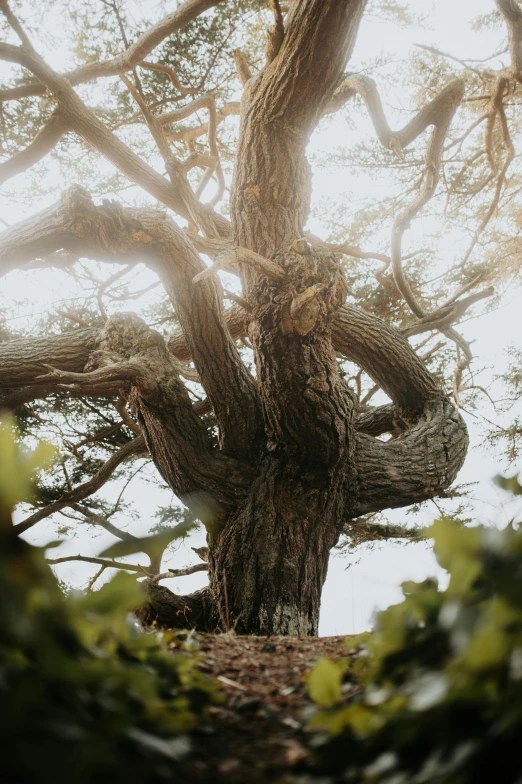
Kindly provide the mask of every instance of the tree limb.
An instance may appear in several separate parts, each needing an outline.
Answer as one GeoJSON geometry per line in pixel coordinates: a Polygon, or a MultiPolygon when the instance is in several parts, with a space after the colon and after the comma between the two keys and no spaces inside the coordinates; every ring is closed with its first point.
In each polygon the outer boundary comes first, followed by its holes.
{"type": "Polygon", "coordinates": [[[522,35],[522,12],[516,0],[496,0],[496,4],[504,19],[508,27],[509,45],[509,50],[511,58],[511,65],[515,78],[520,79],[522,68],[522,51],[521,47],[522,35]]]}
{"type": "Polygon", "coordinates": [[[375,83],[369,77],[358,76],[349,78],[348,84],[359,92],[365,102],[378,137],[383,146],[402,157],[402,150],[410,144],[430,125],[435,127],[426,152],[424,181],[417,196],[396,219],[392,230],[391,249],[391,265],[396,285],[416,317],[423,318],[426,314],[424,308],[420,305],[405,276],[402,267],[401,248],[403,235],[413,219],[434,194],[439,178],[439,171],[445,138],[452,118],[463,97],[464,85],[463,80],[456,80],[443,89],[435,99],[421,109],[418,113],[402,130],[394,132],[389,127],[375,83]]]}
{"type": "Polygon", "coordinates": [[[64,371],[68,371],[78,373],[82,372],[90,354],[97,346],[100,336],[100,330],[93,329],[78,329],[64,334],[45,337],[20,338],[12,340],[0,342],[0,388],[9,388],[22,387],[27,384],[34,382],[37,375],[42,374],[45,364],[50,365],[64,371]]]}
{"type": "MultiPolygon", "coordinates": [[[[167,138],[171,141],[182,141],[191,142],[209,132],[209,122],[197,126],[179,131],[167,131],[167,138]]],[[[216,127],[222,123],[228,116],[236,116],[240,114],[240,106],[239,102],[229,102],[216,111],[216,127]]],[[[193,112],[185,113],[183,109],[178,112],[171,113],[169,123],[175,122],[188,116],[193,112]]]]}
{"type": "Polygon", "coordinates": [[[23,521],[14,525],[14,531],[18,534],[23,533],[43,519],[66,507],[85,499],[103,486],[121,464],[130,458],[146,451],[144,436],[139,436],[123,446],[109,459],[89,481],[77,487],[73,491],[65,493],[62,498],[45,506],[35,512],[23,521]]]}
{"type": "Polygon", "coordinates": [[[443,394],[420,358],[399,331],[388,325],[380,319],[354,306],[343,305],[332,324],[332,341],[336,351],[362,368],[385,392],[394,402],[403,416],[418,415],[429,401],[435,399],[443,394]],[[397,374],[397,368],[401,368],[401,372],[397,374]]]}
{"type": "Polygon", "coordinates": [[[177,577],[190,575],[199,572],[208,571],[208,564],[202,563],[179,569],[170,569],[166,572],[161,573],[150,578],[154,582],[158,582],[165,579],[169,579],[177,577]]]}
{"type": "Polygon", "coordinates": [[[468,443],[466,426],[452,402],[446,398],[431,403],[415,425],[397,438],[384,442],[363,434],[358,434],[358,446],[356,453],[359,480],[359,494],[355,508],[350,511],[350,516],[355,517],[383,509],[383,499],[387,499],[385,508],[397,508],[426,500],[437,495],[453,482],[465,459],[468,443]],[[432,448],[436,442],[437,449],[432,448]]]}
{"type": "Polygon", "coordinates": [[[477,302],[494,294],[495,289],[491,286],[481,291],[477,292],[463,299],[442,307],[439,310],[433,311],[426,316],[418,320],[412,327],[408,327],[401,331],[403,334],[408,337],[428,331],[433,330],[443,331],[459,320],[470,307],[477,302]]]}
{"type": "Polygon", "coordinates": [[[109,533],[123,541],[138,542],[139,538],[127,532],[120,529],[114,525],[105,517],[95,512],[87,507],[77,503],[73,503],[69,506],[82,515],[93,523],[105,529],[109,533]]]}
{"type": "Polygon", "coordinates": [[[246,58],[240,49],[235,49],[233,53],[234,60],[237,74],[241,83],[244,88],[252,76],[252,72],[250,68],[249,64],[246,58]]]}
{"type": "Polygon", "coordinates": [[[75,92],[67,79],[53,71],[36,52],[7,44],[0,43],[0,59],[18,63],[34,73],[48,88],[57,100],[60,111],[70,128],[107,159],[127,177],[165,205],[183,217],[199,226],[207,235],[229,234],[228,222],[208,208],[203,206],[196,198],[182,171],[182,165],[174,162],[169,168],[169,173],[172,183],[168,182],[113,134],[83,102],[75,92]]]}
{"type": "MultiPolygon", "coordinates": [[[[115,76],[130,70],[135,66],[140,64],[164,39],[172,35],[210,8],[218,4],[224,0],[187,0],[180,7],[147,30],[124,52],[109,60],[87,64],[65,74],[64,75],[73,86],[102,77],[115,76]]],[[[40,82],[0,91],[0,101],[13,100],[31,96],[44,94],[46,90],[44,84],[40,82]]]]}
{"type": "Polygon", "coordinates": [[[183,95],[190,95],[197,94],[198,90],[197,88],[188,88],[182,85],[174,70],[169,66],[159,63],[153,63],[143,60],[139,64],[140,68],[153,71],[165,73],[169,78],[175,89],[183,95]]]}
{"type": "MultiPolygon", "coordinates": [[[[194,277],[206,269],[185,233],[163,213],[151,210],[127,210],[116,204],[105,203],[102,207],[95,207],[87,194],[78,187],[66,192],[59,204],[0,234],[0,271],[6,262],[12,267],[41,253],[64,248],[101,260],[119,263],[145,261],[159,274],[173,303],[201,382],[211,402],[220,430],[220,439],[224,449],[239,456],[249,456],[255,447],[255,438],[260,426],[259,406],[254,382],[244,365],[222,319],[222,303],[214,280],[207,280],[197,286],[192,283],[194,277]]],[[[100,373],[97,381],[104,381],[100,373]]],[[[276,264],[274,268],[284,274],[276,264]]]]}
{"type": "Polygon", "coordinates": [[[24,149],[16,153],[8,160],[0,164],[0,186],[8,180],[18,174],[27,170],[47,155],[56,145],[62,136],[69,130],[67,122],[59,112],[54,112],[46,123],[40,129],[31,143],[24,149]]]}
{"type": "Polygon", "coordinates": [[[77,561],[101,565],[105,568],[113,568],[142,574],[146,573],[142,566],[107,559],[78,555],[73,556],[67,556],[55,559],[45,559],[49,565],[56,565],[73,561],[77,561]]]}

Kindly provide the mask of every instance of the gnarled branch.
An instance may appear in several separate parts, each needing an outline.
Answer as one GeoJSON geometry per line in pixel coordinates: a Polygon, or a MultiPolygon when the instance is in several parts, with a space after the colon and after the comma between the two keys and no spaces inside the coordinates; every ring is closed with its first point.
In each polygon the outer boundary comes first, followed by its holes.
{"type": "Polygon", "coordinates": [[[38,77],[55,97],[61,113],[71,129],[92,146],[112,163],[127,177],[175,212],[194,223],[211,236],[229,233],[228,222],[200,203],[196,198],[183,173],[181,164],[169,166],[170,183],[146,163],[110,131],[76,94],[68,80],[51,69],[39,55],[31,49],[1,43],[0,48],[0,58],[24,66],[38,77]]]}
{"type": "Polygon", "coordinates": [[[222,319],[221,301],[213,279],[194,287],[191,280],[206,269],[184,232],[161,212],[149,210],[125,210],[114,203],[95,208],[86,192],[76,187],[66,193],[59,204],[0,234],[0,271],[5,263],[16,266],[40,254],[64,248],[102,260],[121,263],[147,261],[159,274],[174,305],[200,379],[210,400],[219,425],[221,442],[225,450],[240,456],[248,456],[255,447],[254,439],[259,427],[259,411],[254,383],[243,363],[222,319]]]}
{"type": "MultiPolygon", "coordinates": [[[[87,64],[65,74],[64,75],[73,86],[102,77],[116,76],[129,70],[138,65],[166,38],[172,35],[210,8],[218,4],[224,0],[188,0],[172,13],[151,27],[143,34],[124,52],[109,60],[87,64]]],[[[43,95],[46,91],[45,85],[39,82],[18,87],[0,91],[0,101],[14,100],[37,95],[43,95]]]]}
{"type": "Polygon", "coordinates": [[[431,124],[434,129],[426,154],[424,180],[419,193],[396,220],[392,229],[391,250],[391,265],[396,284],[414,314],[421,319],[426,315],[424,308],[420,305],[405,276],[402,266],[401,248],[403,235],[413,219],[434,194],[439,178],[439,171],[445,138],[452,118],[463,97],[464,85],[463,80],[456,80],[443,89],[435,99],[421,109],[415,117],[400,131],[392,131],[387,122],[375,83],[368,77],[358,76],[348,79],[346,83],[362,95],[378,137],[383,146],[402,157],[402,150],[414,141],[431,124]]]}
{"type": "Polygon", "coordinates": [[[46,123],[40,129],[31,143],[24,149],[16,153],[8,160],[0,164],[0,186],[8,180],[18,174],[27,170],[47,155],[56,145],[61,138],[69,129],[68,124],[59,112],[54,112],[46,123]]]}

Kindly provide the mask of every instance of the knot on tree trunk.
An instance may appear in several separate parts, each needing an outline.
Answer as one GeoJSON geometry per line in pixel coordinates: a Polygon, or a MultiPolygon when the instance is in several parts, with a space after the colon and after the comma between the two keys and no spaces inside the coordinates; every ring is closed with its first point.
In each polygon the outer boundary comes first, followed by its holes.
{"type": "Polygon", "coordinates": [[[271,258],[287,273],[283,281],[273,281],[267,278],[258,276],[251,284],[250,298],[253,303],[252,317],[262,322],[266,321],[273,326],[278,324],[282,334],[307,336],[314,329],[318,331],[328,329],[330,314],[341,307],[347,295],[347,288],[339,259],[333,253],[311,247],[304,238],[296,238],[288,248],[278,250],[271,258]]]}
{"type": "Polygon", "coordinates": [[[331,314],[339,309],[346,295],[346,288],[339,260],[331,253],[312,248],[300,237],[288,247],[276,252],[274,259],[287,272],[283,281],[275,283],[259,276],[252,286],[254,307],[249,332],[253,345],[268,442],[268,451],[277,456],[287,456],[303,465],[312,465],[323,471],[335,470],[351,452],[350,440],[353,427],[354,396],[340,378],[331,339],[331,314]]]}
{"type": "Polygon", "coordinates": [[[167,353],[164,339],[162,335],[149,327],[143,319],[131,312],[113,314],[106,322],[100,348],[106,349],[126,358],[142,354],[146,356],[161,355],[167,353]]]}

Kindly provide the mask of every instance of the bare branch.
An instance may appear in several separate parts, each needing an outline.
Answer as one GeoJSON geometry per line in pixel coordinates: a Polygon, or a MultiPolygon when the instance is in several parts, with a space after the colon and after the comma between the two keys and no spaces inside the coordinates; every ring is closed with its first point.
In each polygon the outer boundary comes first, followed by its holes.
{"type": "Polygon", "coordinates": [[[34,165],[48,154],[56,145],[60,139],[69,129],[67,123],[59,112],[54,112],[46,123],[38,132],[33,140],[26,148],[15,154],[8,160],[0,164],[0,185],[20,173],[25,171],[34,165]]]}
{"type": "MultiPolygon", "coordinates": [[[[494,106],[492,110],[493,122],[495,117],[498,116],[500,120],[503,138],[506,147],[507,153],[503,166],[498,176],[494,195],[490,205],[475,232],[471,243],[464,256],[462,263],[463,269],[467,263],[481,235],[487,226],[498,206],[503,188],[505,183],[508,170],[515,156],[515,152],[508,126],[504,108],[502,101],[503,91],[503,84],[500,82],[500,87],[494,98],[494,106]]],[[[491,160],[496,169],[496,164],[491,155],[491,160]]]]}
{"type": "Polygon", "coordinates": [[[443,331],[458,321],[471,306],[477,302],[494,294],[495,289],[491,286],[484,290],[471,295],[463,299],[442,307],[438,310],[432,312],[426,316],[418,320],[414,325],[403,330],[403,334],[408,337],[428,331],[433,330],[443,331]]]}
{"type": "Polygon", "coordinates": [[[235,271],[234,266],[240,263],[245,264],[271,280],[280,282],[286,277],[286,273],[280,265],[254,252],[244,248],[236,247],[228,247],[226,251],[222,254],[217,256],[215,263],[198,274],[193,280],[194,284],[200,283],[210,278],[222,269],[232,267],[231,271],[235,271]]]}
{"type": "Polygon", "coordinates": [[[141,435],[141,429],[134,421],[130,416],[127,410],[127,402],[121,395],[115,405],[116,410],[117,410],[126,426],[137,436],[141,435]]]}
{"type": "Polygon", "coordinates": [[[137,542],[140,540],[133,535],[125,531],[123,531],[113,524],[105,517],[95,512],[87,507],[77,503],[70,504],[72,509],[81,514],[91,522],[103,528],[109,533],[123,541],[137,542]]]}
{"type": "Polygon", "coordinates": [[[161,580],[190,575],[199,572],[208,571],[208,564],[200,563],[191,566],[179,569],[168,569],[166,573],[161,573],[151,578],[154,582],[158,582],[161,580]]]}
{"type": "Polygon", "coordinates": [[[43,519],[66,507],[83,500],[94,493],[104,485],[120,465],[132,457],[142,454],[146,454],[146,448],[143,436],[139,436],[122,447],[109,459],[89,481],[77,487],[72,491],[64,494],[60,500],[51,503],[37,511],[23,521],[14,526],[15,533],[21,534],[43,519]]]}
{"type": "MultiPolygon", "coordinates": [[[[33,382],[36,386],[42,384],[50,388],[53,383],[57,389],[72,389],[80,393],[86,388],[90,390],[103,389],[112,382],[126,381],[146,386],[147,381],[143,367],[139,361],[131,359],[111,363],[107,366],[98,368],[90,372],[77,373],[61,370],[48,365],[43,365],[49,371],[45,374],[37,376],[33,382]]],[[[104,354],[101,351],[95,353],[104,354]]]]}
{"type": "Polygon", "coordinates": [[[142,68],[148,70],[165,73],[169,78],[175,89],[183,95],[190,95],[197,94],[198,90],[197,88],[188,88],[183,86],[172,68],[166,65],[158,63],[153,63],[146,61],[141,61],[138,65],[142,68]]]}
{"type": "Polygon", "coordinates": [[[355,521],[347,521],[344,533],[350,537],[350,548],[354,548],[360,545],[373,541],[387,541],[391,539],[406,539],[411,541],[415,541],[422,538],[422,532],[417,528],[408,528],[402,525],[371,523],[368,518],[373,516],[369,514],[367,518],[360,518],[355,521]]]}
{"type": "Polygon", "coordinates": [[[170,147],[162,126],[149,109],[145,101],[140,94],[140,93],[128,78],[123,73],[120,77],[123,82],[139,106],[160,153],[167,164],[173,157],[170,147]]]}
{"type": "Polygon", "coordinates": [[[0,0],[0,11],[6,18],[9,24],[19,38],[23,46],[29,49],[33,49],[31,42],[18,20],[11,10],[7,0],[0,0]]]}
{"type": "Polygon", "coordinates": [[[168,207],[197,225],[206,233],[212,235],[229,234],[228,222],[198,201],[183,174],[182,167],[175,162],[169,167],[170,183],[160,175],[114,135],[82,101],[74,91],[66,78],[53,71],[36,52],[6,44],[0,44],[0,58],[23,65],[38,77],[56,97],[60,109],[66,121],[74,131],[118,168],[126,176],[168,207]]]}
{"type": "Polygon", "coordinates": [[[98,579],[103,573],[107,567],[106,565],[101,565],[99,570],[92,576],[88,582],[86,589],[88,591],[92,591],[93,588],[95,584],[98,579]]]}
{"type": "MultiPolygon", "coordinates": [[[[135,41],[126,51],[109,60],[87,64],[65,74],[68,81],[74,86],[100,77],[115,76],[130,70],[135,66],[139,64],[166,38],[171,36],[205,11],[224,0],[187,0],[178,9],[150,28],[135,41]]],[[[41,83],[36,83],[0,91],[0,101],[12,100],[35,95],[41,95],[45,93],[45,85],[41,83]]]]}
{"type": "MultiPolygon", "coordinates": [[[[58,565],[64,563],[76,561],[101,565],[104,569],[111,568],[120,569],[126,571],[130,571],[135,573],[146,574],[146,570],[142,566],[106,559],[94,557],[90,557],[79,555],[67,556],[55,559],[46,559],[49,565],[58,565]]],[[[100,572],[96,575],[99,576],[100,572]]]]}
{"type": "Polygon", "coordinates": [[[114,283],[126,275],[133,267],[133,265],[127,265],[113,274],[102,283],[98,289],[97,294],[97,300],[100,312],[103,317],[106,321],[108,317],[103,304],[103,296],[106,290],[114,283]]]}
{"type": "Polygon", "coordinates": [[[444,52],[434,47],[423,44],[414,44],[416,47],[429,52],[438,56],[452,60],[476,75],[484,82],[484,76],[487,72],[478,70],[471,66],[464,60],[458,58],[446,52],[444,52]]]}
{"type": "MultiPolygon", "coordinates": [[[[167,134],[169,141],[183,141],[190,142],[201,136],[208,134],[210,124],[206,123],[199,126],[181,131],[171,132],[167,134]]],[[[240,114],[240,106],[239,102],[229,102],[216,111],[216,126],[220,124],[229,116],[235,116],[240,114]]],[[[182,109],[178,112],[174,112],[170,114],[170,123],[183,119],[193,113],[186,114],[182,109]]],[[[163,121],[162,117],[159,121],[163,121]]],[[[199,108],[202,108],[200,104],[199,108]]]]}
{"type": "MultiPolygon", "coordinates": [[[[348,83],[361,94],[366,104],[379,139],[386,148],[394,151],[397,155],[402,156],[402,150],[430,125],[435,127],[427,149],[423,183],[417,196],[394,222],[391,241],[391,265],[396,285],[412,311],[419,319],[430,318],[412,290],[404,273],[402,265],[402,237],[411,222],[434,194],[439,178],[439,170],[446,136],[450,123],[463,95],[465,85],[460,79],[451,83],[432,101],[424,107],[419,112],[401,131],[393,132],[387,122],[375,83],[367,77],[351,77],[348,83]]],[[[448,325],[443,320],[443,327],[448,325]]],[[[437,320],[436,312],[433,320],[437,320]]]]}

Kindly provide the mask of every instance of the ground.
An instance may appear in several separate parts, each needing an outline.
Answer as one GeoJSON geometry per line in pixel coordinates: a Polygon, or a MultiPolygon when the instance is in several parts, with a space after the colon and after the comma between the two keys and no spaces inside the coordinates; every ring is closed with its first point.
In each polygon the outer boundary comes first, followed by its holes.
{"type": "MultiPolygon", "coordinates": [[[[193,736],[194,752],[187,761],[187,774],[192,781],[238,784],[259,784],[295,781],[294,777],[309,770],[312,734],[306,730],[306,712],[311,706],[306,677],[319,658],[326,657],[335,660],[346,657],[350,652],[349,637],[308,638],[292,637],[258,637],[238,636],[232,633],[220,635],[199,635],[199,666],[209,677],[217,679],[225,702],[212,708],[205,727],[193,736]]],[[[345,696],[356,689],[347,681],[345,696]]]]}

